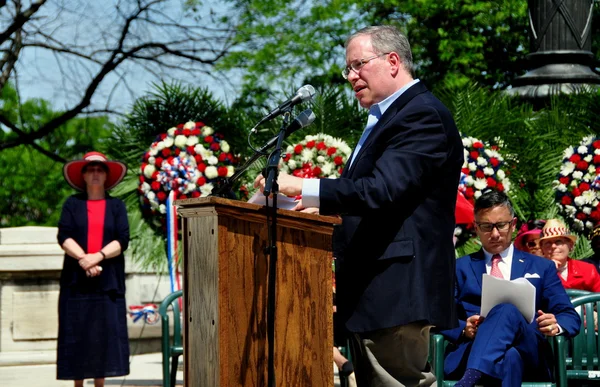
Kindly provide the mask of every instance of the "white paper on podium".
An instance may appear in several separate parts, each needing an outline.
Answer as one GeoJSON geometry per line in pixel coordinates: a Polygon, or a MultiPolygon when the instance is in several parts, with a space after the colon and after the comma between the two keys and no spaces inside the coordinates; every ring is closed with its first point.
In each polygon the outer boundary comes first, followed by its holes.
{"type": "MultiPolygon", "coordinates": [[[[277,207],[283,209],[291,210],[300,202],[292,198],[291,198],[282,194],[278,194],[277,201],[277,207]]],[[[260,205],[266,205],[266,197],[259,189],[247,202],[260,205]]],[[[273,199],[269,197],[269,205],[272,206],[273,204],[273,199]]]]}
{"type": "Polygon", "coordinates": [[[502,303],[509,303],[517,307],[530,324],[535,317],[535,305],[536,289],[526,278],[520,278],[510,281],[497,278],[487,274],[483,274],[482,285],[482,293],[481,310],[480,315],[486,317],[490,310],[495,306],[502,303]]]}

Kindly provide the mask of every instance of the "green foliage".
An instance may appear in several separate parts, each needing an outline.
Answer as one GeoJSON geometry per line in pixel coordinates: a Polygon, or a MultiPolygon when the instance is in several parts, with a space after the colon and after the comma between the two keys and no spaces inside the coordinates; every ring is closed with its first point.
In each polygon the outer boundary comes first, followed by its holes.
{"type": "MultiPolygon", "coordinates": [[[[29,225],[48,226],[57,226],[62,203],[74,191],[65,181],[62,173],[63,163],[52,159],[36,150],[29,145],[21,145],[14,148],[3,150],[0,159],[0,180],[3,184],[0,188],[0,227],[16,227],[29,225]]],[[[86,152],[92,150],[101,150],[104,140],[109,136],[112,126],[107,117],[91,117],[87,118],[76,118],[71,120],[40,140],[36,141],[37,145],[51,153],[67,160],[79,158],[86,152]]],[[[14,88],[7,84],[0,95],[1,106],[0,113],[12,122],[18,122],[20,127],[27,133],[36,130],[61,112],[51,110],[49,102],[37,99],[26,101],[20,105],[14,88]]],[[[17,135],[13,132],[0,131],[0,137],[6,138],[17,135]]]]}

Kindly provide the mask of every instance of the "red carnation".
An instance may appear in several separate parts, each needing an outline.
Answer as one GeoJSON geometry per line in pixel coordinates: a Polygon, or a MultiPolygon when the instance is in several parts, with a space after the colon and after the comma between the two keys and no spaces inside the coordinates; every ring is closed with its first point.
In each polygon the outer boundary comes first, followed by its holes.
{"type": "Polygon", "coordinates": [[[177,156],[179,156],[181,152],[181,149],[180,148],[176,148],[174,151],[174,154],[177,156]]]}
{"type": "Polygon", "coordinates": [[[220,148],[220,144],[215,142],[210,145],[211,150],[216,151],[218,151],[220,148]]]}
{"type": "Polygon", "coordinates": [[[226,161],[227,159],[227,154],[225,153],[221,153],[218,158],[219,161],[222,162],[226,161]]]}
{"type": "Polygon", "coordinates": [[[192,194],[192,198],[197,198],[201,196],[201,193],[197,191],[193,191],[192,194]]]}
{"type": "Polygon", "coordinates": [[[343,167],[341,167],[338,169],[338,173],[341,175],[343,172],[343,167]]]}
{"type": "Polygon", "coordinates": [[[335,156],[333,160],[335,165],[341,165],[343,162],[343,158],[340,156],[335,156]]]}
{"type": "Polygon", "coordinates": [[[585,213],[581,212],[579,212],[578,214],[577,212],[576,218],[583,221],[586,220],[587,216],[585,213]]]}
{"type": "Polygon", "coordinates": [[[163,191],[161,191],[157,193],[157,197],[159,201],[160,202],[164,202],[167,198],[167,194],[163,191]]]}
{"type": "Polygon", "coordinates": [[[163,148],[161,152],[164,157],[169,157],[171,154],[171,152],[169,148],[163,148]]]}
{"type": "Polygon", "coordinates": [[[158,171],[154,171],[151,177],[152,180],[157,180],[157,178],[159,174],[159,172],[158,171]]]}
{"type": "Polygon", "coordinates": [[[489,159],[490,163],[493,167],[497,167],[498,166],[500,162],[497,158],[493,157],[489,159]]]}
{"type": "Polygon", "coordinates": [[[483,143],[482,143],[478,141],[477,141],[472,144],[473,148],[480,149],[484,147],[483,143]]]}
{"type": "Polygon", "coordinates": [[[312,171],[315,177],[316,176],[320,176],[322,173],[322,171],[320,167],[317,166],[316,165],[312,171]]]}
{"type": "Polygon", "coordinates": [[[201,128],[205,126],[206,125],[202,122],[196,122],[196,126],[197,128],[201,128]]]}
{"type": "Polygon", "coordinates": [[[291,155],[290,153],[286,153],[283,157],[283,159],[286,163],[287,162],[291,159],[291,155]]]}
{"type": "Polygon", "coordinates": [[[577,169],[580,170],[584,171],[588,169],[588,163],[582,160],[583,161],[578,162],[576,166],[577,169]]]}
{"type": "Polygon", "coordinates": [[[488,177],[487,179],[487,183],[488,187],[492,188],[496,187],[497,183],[495,179],[491,177],[488,177]]]}
{"type": "Polygon", "coordinates": [[[164,159],[160,157],[156,157],[155,160],[155,165],[160,168],[162,165],[164,159]]]}
{"type": "Polygon", "coordinates": [[[476,178],[477,178],[481,179],[485,177],[485,175],[483,171],[481,170],[477,170],[475,174],[476,178]]]}
{"type": "Polygon", "coordinates": [[[228,171],[227,167],[223,166],[221,166],[217,168],[218,175],[222,177],[226,177],[228,172],[228,171]]]}
{"type": "Polygon", "coordinates": [[[302,177],[302,170],[298,169],[294,169],[296,170],[292,171],[292,174],[297,177],[302,177]]]}
{"type": "Polygon", "coordinates": [[[197,129],[192,129],[191,134],[195,136],[200,136],[201,132],[201,130],[196,128],[197,129]]]}
{"type": "Polygon", "coordinates": [[[599,149],[600,149],[600,140],[597,140],[592,143],[594,144],[592,144],[594,148],[599,149]]]}
{"type": "Polygon", "coordinates": [[[570,183],[570,178],[566,176],[559,178],[559,182],[562,184],[567,185],[570,183]]]}
{"type": "Polygon", "coordinates": [[[589,190],[590,189],[590,185],[589,184],[585,182],[581,182],[578,187],[581,192],[584,192],[589,190]]]}
{"type": "Polygon", "coordinates": [[[467,187],[464,194],[466,198],[470,198],[474,197],[474,189],[471,187],[467,187]]]}
{"type": "Polygon", "coordinates": [[[157,181],[155,181],[151,183],[151,189],[154,191],[159,191],[161,187],[160,183],[157,181]]]}
{"type": "Polygon", "coordinates": [[[309,141],[308,141],[306,145],[307,148],[312,149],[315,145],[317,143],[313,140],[309,141]]]}
{"type": "Polygon", "coordinates": [[[498,191],[502,192],[504,191],[504,187],[502,183],[497,183],[496,188],[498,191]]]}
{"type": "Polygon", "coordinates": [[[596,210],[593,210],[590,215],[590,217],[596,224],[599,220],[600,222],[600,211],[596,210]]]}
{"type": "Polygon", "coordinates": [[[569,159],[569,161],[575,163],[575,164],[579,162],[580,160],[581,162],[581,156],[577,154],[573,154],[569,159]]]}
{"type": "Polygon", "coordinates": [[[479,156],[479,152],[475,151],[471,151],[470,154],[469,154],[472,159],[476,160],[479,156]]]}
{"type": "Polygon", "coordinates": [[[160,139],[163,140],[167,137],[167,133],[164,133],[160,134],[160,139]]]}
{"type": "Polygon", "coordinates": [[[186,152],[190,155],[194,155],[195,153],[195,151],[194,146],[187,146],[186,148],[186,152]]]}
{"type": "Polygon", "coordinates": [[[598,164],[600,164],[600,155],[595,155],[593,158],[593,163],[597,165],[598,164]]]}
{"type": "Polygon", "coordinates": [[[187,137],[189,137],[191,134],[191,130],[189,129],[183,129],[183,135],[187,137]]]}
{"type": "Polygon", "coordinates": [[[206,179],[205,177],[201,177],[197,179],[196,185],[199,187],[204,186],[202,185],[206,184],[206,179]]]}
{"type": "Polygon", "coordinates": [[[572,203],[572,199],[568,196],[563,196],[561,200],[561,203],[564,205],[570,205],[572,203]]]}
{"type": "Polygon", "coordinates": [[[574,197],[578,197],[582,194],[581,193],[580,189],[576,188],[574,188],[571,192],[574,197]]]}
{"type": "Polygon", "coordinates": [[[333,155],[337,152],[337,148],[333,147],[329,147],[331,148],[328,148],[327,153],[328,156],[332,156],[333,155]]]}
{"type": "Polygon", "coordinates": [[[322,141],[316,145],[316,148],[319,150],[323,150],[327,148],[326,144],[322,141]]]}
{"type": "Polygon", "coordinates": [[[183,129],[184,125],[182,122],[180,125],[179,123],[176,127],[176,128],[181,129],[183,129]]]}
{"type": "Polygon", "coordinates": [[[208,143],[212,143],[214,141],[214,137],[209,135],[210,136],[206,136],[204,139],[205,142],[208,143]]]}
{"type": "Polygon", "coordinates": [[[140,183],[144,183],[145,179],[144,175],[140,175],[139,177],[140,183]]]}
{"type": "Polygon", "coordinates": [[[296,154],[300,154],[302,152],[303,148],[301,144],[299,144],[294,147],[294,151],[296,154]]]}
{"type": "Polygon", "coordinates": [[[195,160],[198,165],[202,160],[203,160],[201,156],[202,155],[196,154],[194,157],[195,160]]]}
{"type": "Polygon", "coordinates": [[[491,146],[490,148],[495,151],[497,151],[499,148],[499,146],[495,145],[491,145],[491,146]]]}
{"type": "Polygon", "coordinates": [[[187,195],[183,194],[182,194],[177,198],[180,199],[187,199],[187,195]]]}
{"type": "Polygon", "coordinates": [[[467,167],[463,168],[462,167],[461,172],[466,175],[467,175],[471,172],[470,171],[467,167]]]}
{"type": "Polygon", "coordinates": [[[205,169],[206,169],[206,165],[202,162],[201,162],[197,165],[197,169],[202,173],[204,173],[205,169]]]}

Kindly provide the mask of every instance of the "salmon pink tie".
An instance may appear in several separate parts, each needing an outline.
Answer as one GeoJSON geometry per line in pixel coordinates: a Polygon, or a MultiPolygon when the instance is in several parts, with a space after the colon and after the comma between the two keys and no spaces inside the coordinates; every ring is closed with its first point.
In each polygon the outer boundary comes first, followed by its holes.
{"type": "Polygon", "coordinates": [[[499,263],[502,259],[500,255],[498,254],[494,254],[492,258],[492,266],[491,270],[490,275],[495,277],[498,278],[503,279],[503,276],[501,272],[499,267],[499,263]]]}

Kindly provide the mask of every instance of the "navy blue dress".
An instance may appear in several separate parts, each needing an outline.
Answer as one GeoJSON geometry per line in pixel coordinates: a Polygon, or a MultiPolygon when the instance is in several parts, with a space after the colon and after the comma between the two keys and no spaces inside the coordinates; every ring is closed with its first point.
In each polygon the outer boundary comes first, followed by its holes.
{"type": "MultiPolygon", "coordinates": [[[[101,262],[103,270],[98,277],[88,278],[76,259],[65,254],[63,269],[60,280],[58,345],[57,350],[57,379],[66,380],[76,380],[120,376],[129,374],[129,346],[127,328],[125,294],[125,276],[123,252],[127,249],[129,241],[129,229],[125,204],[120,200],[106,195],[106,204],[102,243],[103,247],[114,240],[119,241],[122,251],[121,255],[101,262]]],[[[58,229],[58,242],[61,246],[69,238],[73,239],[87,252],[88,227],[87,210],[87,195],[83,193],[69,197],[63,206],[58,229]]]]}

